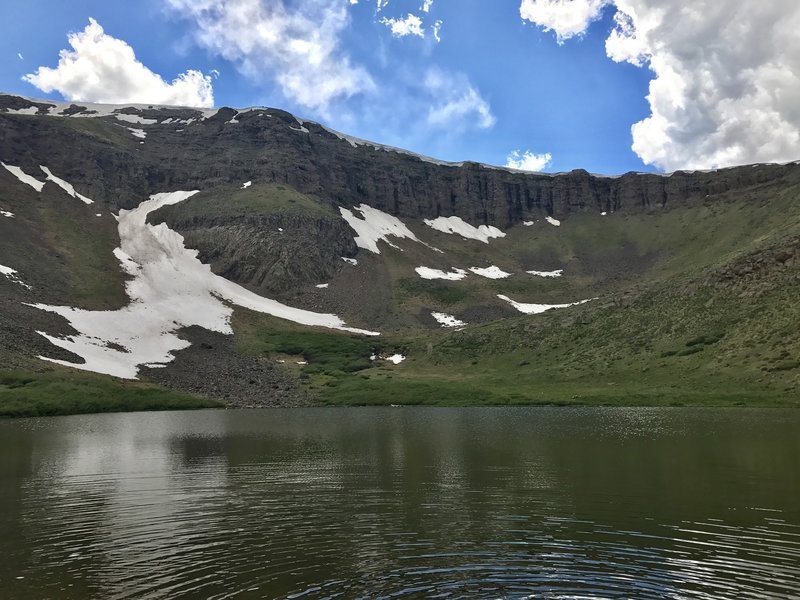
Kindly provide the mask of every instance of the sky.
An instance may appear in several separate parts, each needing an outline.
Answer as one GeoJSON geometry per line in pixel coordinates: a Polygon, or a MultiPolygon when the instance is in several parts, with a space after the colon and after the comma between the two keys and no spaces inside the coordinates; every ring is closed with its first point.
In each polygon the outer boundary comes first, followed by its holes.
{"type": "Polygon", "coordinates": [[[70,0],[9,1],[0,30],[0,90],[32,97],[111,103],[147,103],[232,107],[265,106],[281,108],[349,134],[449,161],[469,160],[536,171],[560,172],[580,168],[599,174],[713,168],[761,162],[785,162],[800,159],[800,4],[794,0],[420,0],[70,0]]]}

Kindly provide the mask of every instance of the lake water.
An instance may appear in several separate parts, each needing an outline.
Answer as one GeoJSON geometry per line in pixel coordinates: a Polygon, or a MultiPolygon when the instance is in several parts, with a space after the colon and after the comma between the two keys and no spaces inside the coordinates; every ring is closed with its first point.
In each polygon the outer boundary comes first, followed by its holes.
{"type": "Polygon", "coordinates": [[[0,599],[360,598],[800,598],[800,411],[735,409],[373,408],[118,414],[0,422],[0,599]]]}

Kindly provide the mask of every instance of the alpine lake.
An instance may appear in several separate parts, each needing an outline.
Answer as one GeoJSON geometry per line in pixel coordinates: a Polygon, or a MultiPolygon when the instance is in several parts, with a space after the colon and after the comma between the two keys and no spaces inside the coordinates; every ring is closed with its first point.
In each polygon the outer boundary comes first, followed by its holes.
{"type": "Polygon", "coordinates": [[[779,409],[599,408],[388,408],[329,408],[110,414],[1,421],[0,431],[0,597],[12,599],[445,598],[672,598],[756,599],[800,597],[800,411],[779,409]]]}

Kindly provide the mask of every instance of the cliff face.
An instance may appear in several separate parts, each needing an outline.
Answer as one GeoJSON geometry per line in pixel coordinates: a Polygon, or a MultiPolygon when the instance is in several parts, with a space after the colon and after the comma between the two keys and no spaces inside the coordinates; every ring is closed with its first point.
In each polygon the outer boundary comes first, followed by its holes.
{"type": "Polygon", "coordinates": [[[132,208],[151,193],[170,189],[207,188],[253,180],[263,183],[281,183],[333,205],[352,206],[364,203],[405,218],[425,218],[456,215],[475,225],[486,224],[504,228],[523,220],[551,215],[561,218],[582,210],[596,213],[676,208],[703,201],[706,196],[735,192],[740,195],[756,186],[784,186],[800,181],[800,164],[746,166],[710,172],[677,172],[668,176],[632,173],[617,177],[596,176],[580,170],[554,175],[514,172],[473,163],[446,164],[340,136],[315,123],[300,121],[288,113],[273,109],[235,110],[224,108],[209,116],[191,109],[153,108],[119,108],[133,120],[120,121],[116,114],[100,118],[40,116],[44,113],[81,114],[92,108],[74,104],[70,108],[8,96],[0,96],[0,146],[3,160],[34,169],[44,163],[70,181],[82,183],[98,197],[108,199],[113,208],[132,208]],[[135,138],[125,127],[145,130],[146,139],[135,138]],[[9,114],[21,110],[40,114],[9,114]]]}

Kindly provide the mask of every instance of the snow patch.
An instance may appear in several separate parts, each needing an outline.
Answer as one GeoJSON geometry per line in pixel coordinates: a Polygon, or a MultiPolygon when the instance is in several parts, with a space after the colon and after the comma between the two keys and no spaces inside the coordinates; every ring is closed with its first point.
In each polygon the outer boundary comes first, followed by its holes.
{"type": "Polygon", "coordinates": [[[358,263],[357,259],[349,258],[345,257],[341,257],[342,260],[348,264],[355,266],[359,264],[358,263]]]}
{"type": "Polygon", "coordinates": [[[152,225],[145,222],[149,213],[162,207],[182,202],[194,195],[196,191],[181,191],[154,195],[133,210],[121,210],[117,219],[121,243],[114,253],[126,273],[133,277],[125,286],[131,301],[128,306],[116,311],[91,311],[65,306],[33,305],[38,309],[62,315],[79,334],[60,338],[39,331],[50,342],[83,358],[84,363],[74,363],[41,356],[41,359],[63,365],[129,379],[136,379],[140,365],[168,363],[174,359],[173,352],[187,347],[189,342],[178,337],[177,331],[182,328],[197,325],[209,330],[229,335],[233,333],[230,323],[232,304],[309,326],[317,326],[369,335],[378,333],[348,327],[338,316],[297,309],[258,295],[213,273],[209,267],[198,260],[198,251],[185,248],[183,236],[169,228],[166,224],[152,225]]]}
{"type": "Polygon", "coordinates": [[[561,225],[560,221],[550,216],[545,216],[545,220],[552,225],[557,227],[561,225]]]}
{"type": "Polygon", "coordinates": [[[34,106],[29,107],[20,109],[7,109],[6,112],[7,114],[26,115],[36,115],[38,112],[38,107],[34,106]]]}
{"type": "Polygon", "coordinates": [[[252,181],[248,181],[243,183],[241,189],[245,189],[250,187],[252,185],[252,181]]]}
{"type": "Polygon", "coordinates": [[[389,241],[387,236],[393,236],[399,238],[406,238],[421,243],[417,238],[400,219],[362,203],[359,207],[354,207],[355,211],[360,212],[363,218],[359,218],[350,210],[340,206],[340,212],[342,216],[351,227],[358,234],[354,239],[358,247],[380,254],[377,243],[382,240],[392,247],[398,249],[399,247],[389,241]]]}
{"type": "Polygon", "coordinates": [[[606,216],[607,214],[607,212],[603,211],[605,212],[601,212],[601,216],[606,216]]]}
{"type": "Polygon", "coordinates": [[[141,139],[145,139],[147,135],[147,133],[142,129],[141,129],[126,127],[127,130],[131,132],[134,137],[141,139]]]}
{"type": "Polygon", "coordinates": [[[533,226],[535,223],[535,221],[523,221],[523,225],[527,227],[533,226]]]}
{"type": "Polygon", "coordinates": [[[467,275],[466,270],[455,268],[450,272],[434,269],[422,266],[415,268],[416,273],[423,279],[430,280],[435,280],[437,279],[455,281],[464,279],[467,275]]]}
{"type": "Polygon", "coordinates": [[[535,271],[537,270],[525,271],[529,274],[541,277],[548,278],[557,278],[563,276],[563,268],[558,270],[550,271],[535,271]]]}
{"type": "Polygon", "coordinates": [[[324,284],[317,284],[315,287],[319,289],[327,289],[329,286],[328,282],[324,284]]]}
{"type": "Polygon", "coordinates": [[[509,277],[511,274],[500,269],[499,267],[493,265],[487,268],[471,267],[469,269],[470,271],[480,276],[491,279],[503,279],[509,277]]]}
{"type": "Polygon", "coordinates": [[[10,218],[14,218],[14,213],[0,209],[0,215],[2,215],[4,217],[10,218]]]}
{"type": "Polygon", "coordinates": [[[47,177],[47,181],[51,181],[60,187],[68,194],[74,198],[80,199],[83,202],[88,205],[93,203],[94,201],[76,192],[73,186],[64,180],[56,176],[46,167],[40,165],[40,167],[47,177]]]}
{"type": "Polygon", "coordinates": [[[403,362],[406,358],[404,355],[400,354],[394,354],[394,355],[387,357],[386,360],[393,363],[393,364],[397,365],[403,362]]]}
{"type": "Polygon", "coordinates": [[[451,234],[456,234],[466,239],[471,239],[483,242],[488,244],[490,238],[501,238],[506,236],[506,234],[494,226],[482,225],[477,228],[467,223],[457,216],[450,217],[439,217],[435,219],[425,219],[425,224],[434,229],[441,232],[451,234]]]}
{"type": "Polygon", "coordinates": [[[299,128],[291,127],[292,126],[289,127],[291,130],[300,132],[305,133],[310,133],[308,129],[305,127],[301,125],[299,128]]]}
{"type": "Polygon", "coordinates": [[[157,119],[150,119],[141,117],[137,115],[128,114],[124,113],[114,113],[115,118],[121,121],[131,123],[137,124],[150,125],[158,123],[157,119]]]}
{"type": "Polygon", "coordinates": [[[453,327],[462,327],[466,325],[466,323],[462,321],[451,315],[444,313],[436,312],[432,312],[431,315],[442,327],[452,328],[453,327]]]}
{"type": "Polygon", "coordinates": [[[21,182],[30,186],[38,192],[40,193],[46,183],[41,182],[31,176],[26,174],[21,168],[0,162],[3,167],[11,173],[21,182]]]}
{"type": "Polygon", "coordinates": [[[24,287],[31,290],[31,286],[22,281],[19,277],[17,271],[9,267],[0,264],[0,275],[4,276],[11,281],[24,287]]]}
{"type": "Polygon", "coordinates": [[[533,304],[519,303],[504,295],[497,295],[497,297],[507,302],[520,312],[526,314],[539,314],[552,309],[565,308],[586,303],[597,298],[588,299],[576,302],[564,304],[533,304]]]}

